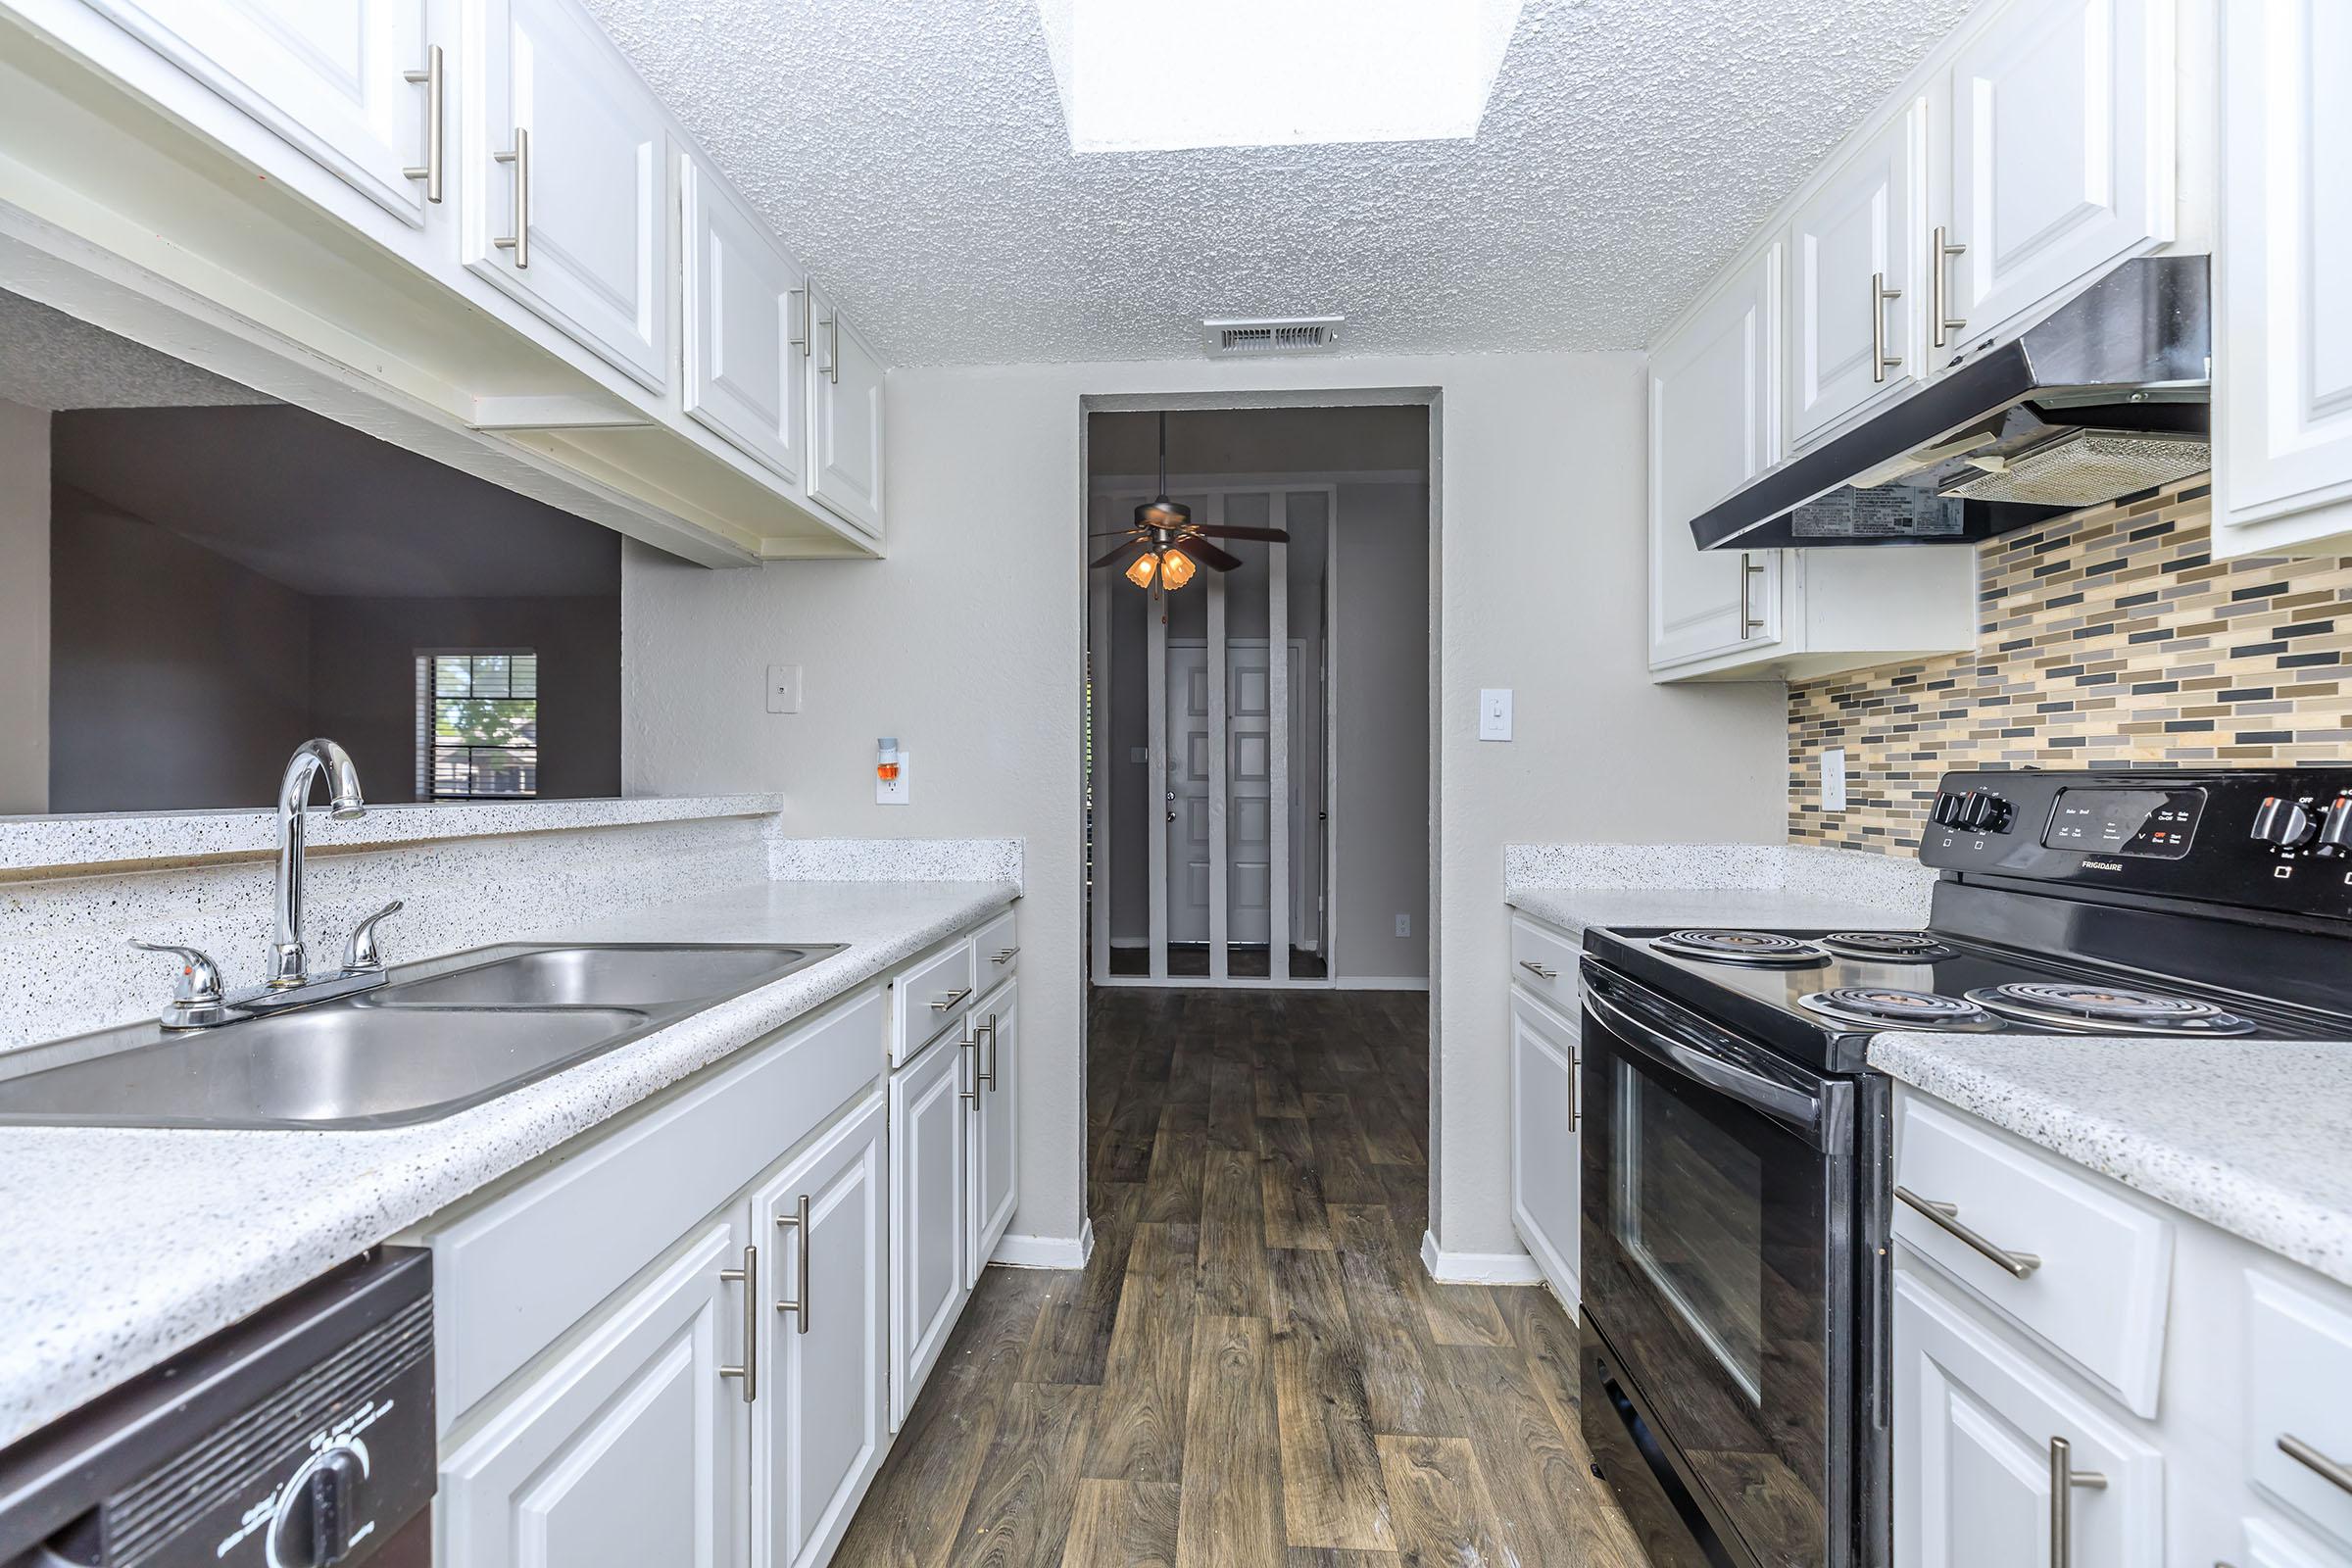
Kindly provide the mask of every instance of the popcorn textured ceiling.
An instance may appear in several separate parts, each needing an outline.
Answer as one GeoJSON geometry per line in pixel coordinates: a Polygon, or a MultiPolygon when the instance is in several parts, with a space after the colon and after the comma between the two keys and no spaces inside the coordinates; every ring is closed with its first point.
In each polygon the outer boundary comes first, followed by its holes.
{"type": "Polygon", "coordinates": [[[588,3],[666,103],[897,366],[1175,358],[1199,355],[1201,317],[1344,313],[1349,354],[1639,348],[1696,292],[1763,218],[1971,6],[1962,0],[1528,0],[1474,140],[1073,154],[1035,0],[592,0],[588,3]]]}

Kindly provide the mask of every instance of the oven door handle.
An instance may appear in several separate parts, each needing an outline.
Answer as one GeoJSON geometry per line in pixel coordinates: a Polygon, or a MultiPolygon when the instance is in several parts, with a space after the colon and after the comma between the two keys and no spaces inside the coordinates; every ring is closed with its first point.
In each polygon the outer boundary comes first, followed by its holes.
{"type": "Polygon", "coordinates": [[[1585,988],[1585,1004],[1609,1030],[1625,1042],[1684,1075],[1743,1104],[1804,1133],[1818,1143],[1823,1104],[1819,1096],[1777,1082],[1679,1039],[1641,1018],[1590,983],[1585,988]]]}

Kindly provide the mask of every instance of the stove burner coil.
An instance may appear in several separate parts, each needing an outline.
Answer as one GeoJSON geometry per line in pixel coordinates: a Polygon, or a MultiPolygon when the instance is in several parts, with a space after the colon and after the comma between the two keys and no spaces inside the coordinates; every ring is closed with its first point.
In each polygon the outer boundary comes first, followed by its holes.
{"type": "Polygon", "coordinates": [[[1843,1021],[1871,1024],[1920,1025],[1930,1028],[1985,1028],[1994,1022],[1984,1008],[1973,1002],[1936,993],[1886,987],[1845,987],[1800,997],[1798,1005],[1819,1014],[1843,1021]]]}
{"type": "Polygon", "coordinates": [[[2240,1035],[2255,1032],[2254,1024],[2208,1003],[2189,998],[2084,983],[2034,981],[2005,984],[1969,992],[1968,999],[1993,1011],[2025,1021],[2110,1032],[2179,1035],[2240,1035]]]}
{"type": "Polygon", "coordinates": [[[1821,945],[1842,956],[1869,958],[1920,961],[1953,956],[1955,951],[1929,934],[1910,932],[1838,932],[1822,937],[1821,945]]]}
{"type": "Polygon", "coordinates": [[[1721,929],[1687,929],[1674,931],[1653,940],[1651,945],[1655,950],[1677,956],[1711,961],[1761,966],[1812,966],[1828,962],[1831,955],[1813,943],[1774,933],[1721,929]]]}

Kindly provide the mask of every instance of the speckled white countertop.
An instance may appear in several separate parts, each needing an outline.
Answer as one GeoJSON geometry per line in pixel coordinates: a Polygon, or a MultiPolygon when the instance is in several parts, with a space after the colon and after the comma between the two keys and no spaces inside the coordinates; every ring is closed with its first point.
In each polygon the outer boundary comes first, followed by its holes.
{"type": "Polygon", "coordinates": [[[1695,844],[1632,845],[1514,845],[1505,848],[1505,903],[1579,939],[1588,925],[1687,925],[1814,928],[1915,926],[1926,922],[1935,873],[1912,858],[1801,846],[1695,844]]]}
{"type": "Polygon", "coordinates": [[[2352,1151],[2345,1138],[2352,1115],[2352,1043],[1888,1033],[1873,1038],[1868,1060],[1889,1075],[2078,1163],[2343,1283],[2352,1285],[2352,1151]]]}
{"type": "Polygon", "coordinates": [[[1015,883],[761,882],[535,934],[547,940],[732,941],[848,944],[813,965],[488,1103],[422,1126],[384,1131],[225,1132],[9,1127],[0,1135],[0,1445],[5,1445],[551,1149],[855,987],[1017,897],[1015,883]]]}
{"type": "Polygon", "coordinates": [[[1674,926],[1694,925],[1774,928],[1901,927],[1919,924],[1925,910],[1914,911],[1900,905],[1767,889],[1674,889],[1524,888],[1506,893],[1506,904],[1580,940],[1587,926],[1674,926]]]}

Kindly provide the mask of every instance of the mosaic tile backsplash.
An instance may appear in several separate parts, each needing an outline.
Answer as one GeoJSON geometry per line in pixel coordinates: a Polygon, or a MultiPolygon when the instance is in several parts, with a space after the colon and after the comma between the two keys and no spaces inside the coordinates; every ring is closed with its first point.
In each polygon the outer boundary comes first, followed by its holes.
{"type": "Polygon", "coordinates": [[[1980,545],[1980,632],[1975,652],[1792,684],[1788,694],[1791,842],[1902,855],[1913,847],[1941,772],[1954,767],[2352,763],[2352,697],[2343,680],[2352,653],[2352,559],[2211,558],[2209,484],[2202,478],[2136,502],[2097,507],[1980,545]],[[1847,752],[1848,807],[1842,813],[1822,810],[1818,754],[1840,745],[1847,752]]]}

